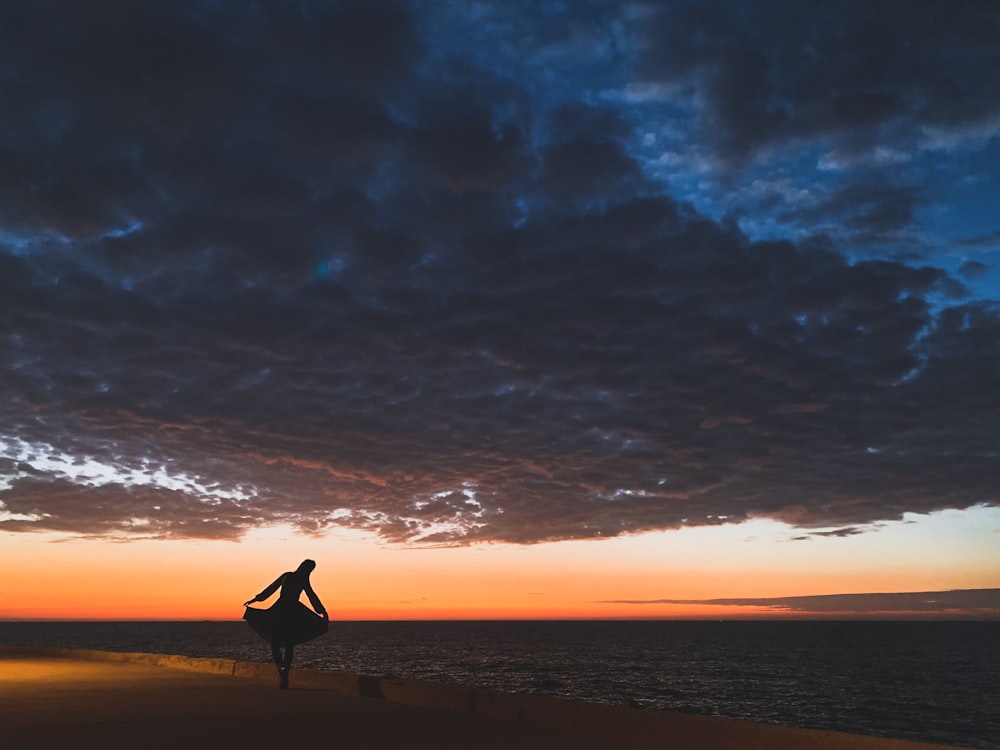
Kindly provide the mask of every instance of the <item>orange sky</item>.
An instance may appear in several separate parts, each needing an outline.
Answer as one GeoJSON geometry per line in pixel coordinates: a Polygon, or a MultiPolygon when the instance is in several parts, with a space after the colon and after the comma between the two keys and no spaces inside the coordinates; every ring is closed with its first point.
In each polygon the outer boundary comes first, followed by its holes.
{"type": "Polygon", "coordinates": [[[281,528],[257,530],[240,542],[155,540],[118,542],[29,533],[0,533],[4,564],[0,576],[0,619],[238,619],[245,601],[306,556],[318,561],[312,583],[335,619],[687,617],[706,618],[741,617],[775,613],[762,609],[720,606],[623,603],[661,599],[753,598],[863,592],[923,591],[1000,587],[1000,510],[984,508],[909,518],[858,536],[791,541],[799,532],[777,522],[761,520],[740,525],[694,528],[599,541],[549,543],[527,546],[493,544],[459,548],[411,548],[387,545],[361,532],[338,531],[324,537],[305,537],[281,528]]]}

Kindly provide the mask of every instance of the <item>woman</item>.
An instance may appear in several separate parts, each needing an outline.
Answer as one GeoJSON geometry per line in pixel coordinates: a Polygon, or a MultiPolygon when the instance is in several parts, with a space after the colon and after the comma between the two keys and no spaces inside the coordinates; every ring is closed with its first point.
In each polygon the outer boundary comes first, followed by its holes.
{"type": "Polygon", "coordinates": [[[245,608],[244,618],[250,626],[271,644],[273,658],[278,670],[281,688],[286,690],[295,645],[312,639],[327,632],[329,619],[327,612],[311,586],[309,576],[316,566],[313,560],[304,560],[295,571],[284,573],[252,599],[244,603],[245,608]],[[266,600],[281,588],[277,602],[266,610],[251,608],[250,604],[266,600]],[[317,615],[299,602],[299,597],[304,590],[317,615]]]}

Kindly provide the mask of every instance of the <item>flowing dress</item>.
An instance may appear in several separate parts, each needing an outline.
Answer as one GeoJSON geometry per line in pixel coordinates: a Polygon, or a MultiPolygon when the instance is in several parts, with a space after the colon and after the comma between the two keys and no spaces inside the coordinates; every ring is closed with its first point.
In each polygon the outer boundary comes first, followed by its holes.
{"type": "Polygon", "coordinates": [[[313,639],[328,632],[328,619],[317,614],[297,600],[301,592],[305,591],[312,605],[319,610],[323,608],[306,578],[293,572],[286,572],[280,576],[257,597],[258,600],[268,599],[280,586],[281,593],[277,602],[270,607],[265,609],[246,606],[243,617],[251,628],[269,643],[287,646],[293,646],[313,639]]]}

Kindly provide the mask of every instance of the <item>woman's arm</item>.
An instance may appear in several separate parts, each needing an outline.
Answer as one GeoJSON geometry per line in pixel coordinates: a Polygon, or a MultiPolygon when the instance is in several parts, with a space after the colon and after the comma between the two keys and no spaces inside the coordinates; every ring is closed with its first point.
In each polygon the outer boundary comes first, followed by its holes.
{"type": "Polygon", "coordinates": [[[274,581],[252,599],[245,603],[246,606],[252,603],[265,600],[275,593],[281,585],[287,573],[283,573],[274,581]]]}
{"type": "Polygon", "coordinates": [[[311,605],[316,612],[322,615],[327,615],[326,609],[312,588],[310,583],[307,581],[304,589],[311,605]]]}

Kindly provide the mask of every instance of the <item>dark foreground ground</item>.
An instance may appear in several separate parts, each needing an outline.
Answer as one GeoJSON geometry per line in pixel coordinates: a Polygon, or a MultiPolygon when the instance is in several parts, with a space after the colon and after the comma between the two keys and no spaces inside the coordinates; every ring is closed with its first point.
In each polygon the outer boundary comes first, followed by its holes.
{"type": "Polygon", "coordinates": [[[663,748],[681,750],[924,750],[938,746],[642,710],[603,707],[522,696],[481,696],[467,704],[437,693],[433,686],[403,685],[394,694],[392,686],[340,679],[325,687],[321,678],[305,674],[287,691],[278,690],[267,669],[241,676],[213,672],[220,665],[188,660],[165,666],[124,658],[107,659],[92,652],[73,653],[0,647],[0,747],[7,749],[130,748],[187,750],[212,747],[265,748],[321,746],[378,750],[382,748],[516,748],[520,749],[663,748]],[[352,693],[344,684],[359,686],[352,693]]]}

